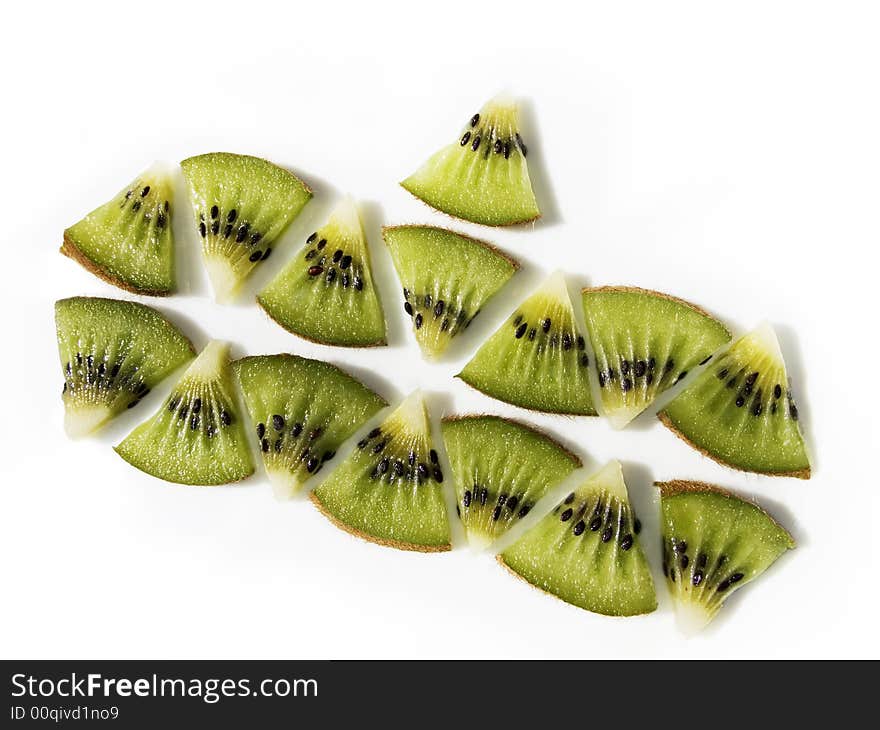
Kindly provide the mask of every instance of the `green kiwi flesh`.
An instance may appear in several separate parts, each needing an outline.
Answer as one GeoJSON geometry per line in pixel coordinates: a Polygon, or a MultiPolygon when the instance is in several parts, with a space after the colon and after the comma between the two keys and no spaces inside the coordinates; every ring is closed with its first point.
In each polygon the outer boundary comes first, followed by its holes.
{"type": "Polygon", "coordinates": [[[104,298],[75,297],[56,301],[55,308],[57,341],[64,382],[62,395],[65,411],[65,431],[72,437],[83,436],[96,430],[121,412],[134,407],[163,379],[192,358],[195,353],[191,343],[180,331],[155,309],[138,303],[104,298]]]}
{"type": "Polygon", "coordinates": [[[758,506],[718,487],[698,482],[677,480],[657,483],[661,499],[661,525],[664,573],[669,591],[675,603],[680,626],[689,633],[700,630],[713,619],[726,599],[736,591],[762,574],[785,552],[796,547],[792,536],[758,506]]]}
{"type": "Polygon", "coordinates": [[[442,432],[456,495],[457,511],[471,544],[478,547],[485,547],[496,540],[529,513],[544,495],[581,465],[580,459],[550,437],[529,426],[500,417],[487,415],[471,415],[442,419],[442,432]]]}
{"type": "Polygon", "coordinates": [[[290,497],[299,492],[306,481],[334,457],[339,446],[388,403],[354,378],[335,366],[325,362],[286,354],[247,357],[232,363],[240,384],[248,411],[254,424],[264,464],[276,495],[280,498],[290,497]]]}
{"type": "Polygon", "coordinates": [[[561,502],[555,509],[499,556],[501,563],[531,584],[574,605],[596,613],[614,616],[629,616],[653,612],[657,606],[655,590],[649,566],[639,543],[640,522],[633,515],[619,462],[611,461],[561,502]]]}
{"type": "Polygon", "coordinates": [[[798,420],[799,416],[776,335],[771,327],[766,324],[738,340],[701,372],[689,386],[666,406],[659,416],[662,422],[699,451],[721,463],[741,470],[789,477],[810,478],[810,463],[798,420]]]}
{"type": "Polygon", "coordinates": [[[269,257],[279,238],[313,196],[309,188],[292,173],[263,159],[251,156],[227,153],[209,153],[186,159],[180,163],[188,185],[198,233],[202,243],[205,264],[218,302],[233,299],[241,284],[254,268],[269,257]]]}
{"type": "Polygon", "coordinates": [[[175,290],[174,241],[172,230],[173,188],[171,171],[163,165],[155,165],[135,179],[113,198],[64,231],[61,253],[71,258],[102,279],[125,290],[144,295],[167,295],[175,290]]]}
{"type": "Polygon", "coordinates": [[[426,409],[421,395],[417,390],[377,427],[365,434],[351,454],[311,493],[312,500],[320,510],[342,529],[372,542],[401,549],[428,552],[450,550],[450,532],[446,504],[442,488],[443,475],[431,439],[426,409]]]}
{"type": "Polygon", "coordinates": [[[330,345],[354,347],[386,345],[386,328],[384,315],[372,277],[368,247],[356,206],[350,198],[342,200],[330,216],[326,225],[311,234],[303,247],[289,263],[258,295],[257,301],[272,319],[289,331],[311,341],[330,345]]]}
{"type": "Polygon", "coordinates": [[[253,473],[254,468],[236,400],[228,356],[229,346],[224,342],[211,341],[184,373],[155,415],[139,426],[115,448],[119,455],[138,469],[166,481],[194,485],[219,485],[241,480],[253,473]]]}
{"type": "Polygon", "coordinates": [[[526,158],[527,148],[520,135],[517,105],[509,99],[498,97],[489,102],[469,120],[456,140],[433,155],[416,172],[401,183],[404,188],[437,210],[462,219],[486,225],[503,226],[533,221],[541,215],[531,185],[526,158]]]}
{"type": "Polygon", "coordinates": [[[506,284],[519,267],[518,263],[485,242],[441,228],[411,225],[384,228],[383,235],[403,289],[404,309],[411,319],[416,340],[425,357],[432,358],[443,353],[455,336],[466,329],[485,303],[506,284]]]}
{"type": "Polygon", "coordinates": [[[589,383],[589,362],[584,337],[578,332],[570,299],[563,276],[557,272],[529,297],[487,341],[457,376],[473,387],[492,397],[527,409],[573,415],[596,415],[589,383]]]}
{"type": "Polygon", "coordinates": [[[708,361],[712,354],[730,340],[730,333],[722,323],[688,302],[657,292],[629,287],[585,288],[582,293],[583,310],[594,357],[603,412],[615,428],[622,428],[652,403],[656,397],[676,383],[692,369],[708,361]]]}

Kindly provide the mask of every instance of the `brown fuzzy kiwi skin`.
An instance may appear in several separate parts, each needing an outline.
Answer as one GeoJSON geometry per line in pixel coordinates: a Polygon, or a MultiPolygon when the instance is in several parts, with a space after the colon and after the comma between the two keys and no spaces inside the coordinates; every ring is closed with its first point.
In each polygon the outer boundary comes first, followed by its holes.
{"type": "Polygon", "coordinates": [[[529,224],[533,224],[542,217],[541,213],[529,219],[510,223],[485,223],[464,218],[459,217],[435,207],[405,187],[402,182],[398,184],[411,195],[433,211],[438,212],[450,219],[454,221],[462,221],[497,229],[523,227],[529,224]]]}
{"type": "Polygon", "coordinates": [[[658,488],[662,499],[682,494],[712,493],[733,500],[744,502],[759,510],[789,537],[792,548],[797,544],[788,530],[763,508],[753,500],[740,496],[720,486],[699,481],[675,479],[667,481],[655,481],[654,486],[658,488]]]}
{"type": "Polygon", "coordinates": [[[387,339],[383,338],[374,342],[354,345],[348,345],[331,343],[312,338],[297,332],[291,329],[277,319],[266,309],[257,295],[256,301],[261,310],[265,313],[268,318],[286,331],[306,341],[316,344],[334,347],[342,347],[354,349],[361,349],[388,346],[387,339]]]}
{"type": "Polygon", "coordinates": [[[583,464],[580,458],[548,433],[537,427],[517,419],[509,418],[487,413],[481,413],[477,414],[469,414],[446,416],[441,419],[441,424],[446,423],[475,420],[486,418],[495,419],[526,430],[539,437],[546,439],[563,451],[576,468],[581,468],[583,464]]]}
{"type": "Polygon", "coordinates": [[[389,405],[387,400],[381,395],[343,368],[331,362],[288,353],[277,353],[273,355],[253,355],[245,356],[236,360],[230,364],[233,365],[238,362],[243,363],[252,360],[258,360],[264,357],[279,357],[285,359],[291,359],[312,360],[332,367],[344,375],[359,383],[371,393],[381,400],[383,409],[389,405]]]}
{"type": "Polygon", "coordinates": [[[612,285],[606,285],[597,287],[586,287],[581,290],[581,294],[607,292],[612,292],[642,294],[661,298],[681,305],[719,323],[724,329],[729,338],[733,336],[725,324],[717,317],[711,314],[701,307],[681,298],[654,290],[632,286],[612,285]]]}
{"type": "Polygon", "coordinates": [[[760,474],[768,476],[781,477],[790,477],[807,480],[811,478],[811,469],[809,466],[803,469],[790,471],[780,471],[758,470],[743,467],[726,461],[717,456],[712,454],[689,439],[686,435],[681,432],[664,411],[662,411],[656,415],[662,424],[665,426],[676,436],[704,456],[724,466],[743,472],[760,474]]]}
{"type": "Polygon", "coordinates": [[[83,253],[65,231],[59,252],[76,262],[91,273],[106,282],[123,290],[139,295],[163,297],[174,293],[174,289],[162,290],[145,289],[135,286],[116,277],[98,265],[83,253]]]}
{"type": "Polygon", "coordinates": [[[411,552],[431,553],[449,552],[452,548],[450,543],[439,545],[424,545],[394,540],[375,536],[353,527],[343,522],[328,510],[314,491],[309,494],[309,498],[322,515],[337,527],[351,535],[372,543],[383,546],[411,552]]]}
{"type": "Polygon", "coordinates": [[[400,224],[392,226],[383,226],[382,231],[383,240],[388,246],[385,236],[386,231],[393,231],[407,229],[426,229],[440,231],[457,236],[481,247],[505,259],[513,268],[516,273],[521,267],[519,261],[493,244],[446,227],[423,224],[400,224]]]}
{"type": "Polygon", "coordinates": [[[565,604],[577,610],[584,611],[607,617],[613,619],[630,619],[637,616],[647,615],[656,611],[656,607],[652,611],[640,614],[622,614],[618,615],[601,613],[584,608],[571,603],[560,597],[529,581],[510,567],[503,559],[503,555],[499,553],[495,557],[497,562],[505,571],[525,584],[541,593],[565,604]]]}
{"type": "Polygon", "coordinates": [[[453,376],[460,380],[476,391],[482,393],[488,397],[498,401],[532,413],[541,414],[546,414],[582,418],[580,417],[591,418],[598,417],[598,412],[590,414],[580,413],[576,413],[568,411],[554,410],[542,410],[509,402],[482,389],[462,378],[460,373],[453,376]]]}

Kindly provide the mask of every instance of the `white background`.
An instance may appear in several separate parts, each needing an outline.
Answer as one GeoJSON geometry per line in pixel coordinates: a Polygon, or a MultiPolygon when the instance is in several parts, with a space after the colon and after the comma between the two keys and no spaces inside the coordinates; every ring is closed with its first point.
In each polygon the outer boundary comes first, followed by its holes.
{"type": "Polygon", "coordinates": [[[876,285],[880,180],[877,19],[867,3],[465,3],[260,3],[16,4],[3,12],[0,196],[4,255],[0,527],[0,655],[7,657],[831,657],[878,656],[878,551],[872,525],[878,518],[876,285]],[[77,294],[124,296],[57,253],[62,231],[152,163],[219,149],[261,155],[293,168],[317,194],[235,307],[213,305],[185,214],[175,220],[181,256],[182,294],[155,303],[202,346],[210,336],[233,341],[236,355],[288,351],[344,363],[391,399],[419,386],[429,391],[434,414],[480,410],[527,417],[578,450],[591,470],[611,457],[623,460],[632,498],[645,523],[643,541],[656,568],[658,543],[652,479],[703,478],[755,496],[792,531],[801,546],[732,600],[706,635],[687,641],[677,631],[661,579],[659,611],[641,619],[608,619],[572,608],[511,578],[489,557],[465,549],[427,557],[361,543],[330,525],[307,501],[277,503],[262,474],[235,487],[199,488],[169,485],[136,472],[110,448],[157,407],[171,382],[96,438],[70,442],[62,431],[61,376],[54,339],[53,300],[77,294]],[[542,275],[559,266],[570,273],[570,285],[628,284],[660,289],[703,305],[741,332],[767,318],[778,328],[815,460],[811,481],[745,476],[703,459],[647,415],[622,433],[600,420],[528,416],[471,391],[451,376],[542,275]],[[389,323],[391,347],[363,352],[310,345],[274,326],[252,302],[252,295],[291,255],[343,191],[360,199],[389,323]],[[382,223],[442,223],[488,239],[523,261],[523,270],[442,364],[424,364],[404,321],[398,286],[378,232],[382,223]],[[488,97],[505,88],[524,99],[523,132],[544,220],[524,230],[495,230],[449,221],[409,196],[396,183],[449,140],[488,97]]]}

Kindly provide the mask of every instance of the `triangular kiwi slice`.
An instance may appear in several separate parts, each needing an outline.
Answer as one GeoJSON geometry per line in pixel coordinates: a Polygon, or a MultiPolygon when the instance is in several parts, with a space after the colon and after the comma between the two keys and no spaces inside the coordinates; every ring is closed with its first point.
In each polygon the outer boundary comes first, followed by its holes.
{"type": "Polygon", "coordinates": [[[159,410],[153,417],[139,426],[114,449],[121,457],[142,471],[170,482],[197,485],[219,485],[241,480],[253,473],[254,469],[233,386],[228,356],[229,346],[224,342],[211,341],[185,372],[159,410]]]}
{"type": "Polygon", "coordinates": [[[437,454],[432,445],[426,409],[421,395],[417,390],[377,427],[365,434],[351,454],[311,495],[312,500],[323,513],[342,529],[375,543],[407,550],[434,552],[449,550],[451,546],[447,510],[441,484],[443,477],[437,454]]]}
{"type": "Polygon", "coordinates": [[[313,474],[318,473],[326,462],[334,457],[339,446],[366,421],[388,404],[383,399],[354,378],[335,366],[325,362],[286,354],[246,357],[232,364],[241,385],[247,408],[254,423],[265,467],[277,496],[281,498],[293,496],[313,474]]]}
{"type": "Polygon", "coordinates": [[[792,536],[758,506],[716,486],[698,482],[676,480],[658,483],[661,499],[661,524],[663,551],[663,570],[669,590],[675,602],[680,626],[690,633],[701,629],[713,619],[727,597],[759,576],[784,553],[795,546],[792,536]]]}
{"type": "Polygon", "coordinates": [[[81,436],[92,432],[123,411],[134,407],[163,379],[194,356],[193,346],[181,332],[155,309],[138,303],[104,298],[75,297],[56,301],[55,308],[57,338],[64,383],[62,395],[65,409],[65,428],[69,436],[81,436]]]}
{"type": "Polygon", "coordinates": [[[658,292],[631,287],[607,286],[582,290],[582,301],[586,324],[593,351],[604,413],[615,428],[622,428],[652,403],[656,397],[683,378],[689,370],[709,360],[714,352],[730,340],[730,333],[721,322],[689,302],[658,292]]]}
{"type": "Polygon", "coordinates": [[[584,338],[577,330],[569,294],[562,273],[556,272],[523,303],[479,350],[458,376],[468,384],[494,398],[532,410],[575,415],[596,415],[589,384],[589,359],[584,338]]]}
{"type": "Polygon", "coordinates": [[[424,355],[430,358],[441,354],[456,335],[466,329],[485,303],[510,279],[519,267],[519,263],[483,241],[440,228],[410,225],[383,228],[383,234],[403,288],[404,308],[411,319],[416,339],[424,355]]]}
{"type": "Polygon", "coordinates": [[[808,479],[810,475],[810,463],[798,421],[798,413],[777,338],[772,328],[766,324],[736,341],[728,350],[716,358],[685,390],[669,403],[659,415],[662,422],[693,447],[722,464],[746,471],[808,479]]]}
{"type": "Polygon", "coordinates": [[[289,263],[258,295],[257,301],[270,317],[287,330],[303,338],[323,344],[352,347],[382,346],[386,344],[386,327],[383,311],[372,277],[369,251],[357,209],[353,200],[345,198],[336,207],[323,227],[309,235],[303,247],[289,263]]]}
{"type": "Polygon", "coordinates": [[[175,290],[174,242],[171,224],[173,201],[172,171],[166,166],[157,164],[136,178],[112,199],[63,232],[63,242],[60,251],[106,281],[125,290],[144,295],[167,295],[175,290]]]}
{"type": "Polygon", "coordinates": [[[640,524],[631,509],[620,463],[612,461],[561,502],[555,509],[498,557],[502,564],[533,585],[570,603],[593,612],[615,616],[627,616],[653,612],[657,606],[655,590],[649,566],[639,544],[640,524]]]}
{"type": "Polygon", "coordinates": [[[512,420],[490,415],[470,415],[442,419],[442,432],[456,493],[457,511],[472,545],[483,547],[493,542],[521,520],[547,492],[582,464],[580,459],[550,437],[534,428],[512,420]]]}
{"type": "Polygon", "coordinates": [[[292,173],[261,158],[229,153],[209,153],[186,159],[180,164],[189,187],[199,237],[202,241],[205,263],[217,301],[226,301],[234,297],[243,281],[258,264],[268,258],[279,238],[312,197],[310,189],[292,173]]]}
{"type": "Polygon", "coordinates": [[[455,141],[438,151],[412,175],[401,183],[406,190],[436,209],[453,216],[480,224],[502,226],[533,221],[541,215],[532,188],[526,160],[527,148],[520,134],[517,105],[507,97],[496,97],[470,118],[455,141]]]}

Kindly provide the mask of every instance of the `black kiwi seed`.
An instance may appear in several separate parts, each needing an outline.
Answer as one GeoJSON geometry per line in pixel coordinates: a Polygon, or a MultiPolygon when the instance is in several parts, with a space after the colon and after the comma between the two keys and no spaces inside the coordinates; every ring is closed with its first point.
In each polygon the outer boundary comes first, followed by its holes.
{"type": "Polygon", "coordinates": [[[634,531],[637,536],[641,531],[642,525],[641,521],[637,518],[634,521],[634,531]]]}
{"type": "Polygon", "coordinates": [[[317,247],[318,250],[323,250],[327,243],[326,239],[323,238],[318,242],[317,247]]]}
{"type": "Polygon", "coordinates": [[[522,338],[525,333],[527,329],[527,324],[523,322],[517,328],[515,332],[515,337],[518,339],[522,338]]]}
{"type": "Polygon", "coordinates": [[[214,220],[211,225],[211,231],[213,235],[217,235],[219,232],[220,228],[220,224],[218,220],[214,220]]]}
{"type": "Polygon", "coordinates": [[[139,200],[134,202],[132,206],[132,210],[133,212],[137,212],[141,207],[141,200],[140,202],[139,200]]]}
{"type": "Polygon", "coordinates": [[[231,223],[235,221],[237,216],[237,210],[233,208],[234,209],[231,209],[227,215],[227,222],[231,223]]]}
{"type": "Polygon", "coordinates": [[[632,389],[633,385],[632,381],[629,377],[624,377],[621,382],[621,387],[624,392],[627,392],[632,389]]]}
{"type": "Polygon", "coordinates": [[[336,269],[330,268],[327,273],[325,278],[327,283],[331,283],[335,280],[336,276],[336,269]]]}
{"type": "Polygon", "coordinates": [[[313,441],[320,437],[323,432],[323,428],[316,428],[311,431],[308,435],[309,441],[313,441]]]}
{"type": "Polygon", "coordinates": [[[438,455],[436,451],[437,450],[431,449],[429,453],[429,458],[431,462],[431,463],[436,465],[438,462],[438,455]]]}
{"type": "Polygon", "coordinates": [[[584,531],[586,527],[585,523],[581,520],[574,525],[573,532],[575,536],[580,536],[584,531]]]}
{"type": "Polygon", "coordinates": [[[667,374],[669,372],[673,369],[675,365],[674,360],[670,359],[665,363],[664,370],[667,374]]]}
{"type": "Polygon", "coordinates": [[[239,228],[235,239],[237,243],[242,243],[247,236],[249,231],[249,227],[247,223],[246,223],[239,227],[239,228]]]}
{"type": "Polygon", "coordinates": [[[621,362],[621,366],[620,370],[622,375],[628,375],[631,368],[631,364],[628,360],[624,359],[621,362]]]}
{"type": "Polygon", "coordinates": [[[372,448],[372,453],[377,454],[381,452],[385,447],[386,443],[382,441],[378,443],[372,448]]]}
{"type": "Polygon", "coordinates": [[[283,443],[283,439],[280,437],[275,440],[273,447],[276,453],[280,453],[282,449],[283,443]]]}
{"type": "Polygon", "coordinates": [[[591,531],[597,531],[602,523],[601,518],[597,516],[592,519],[589,526],[591,531]]]}
{"type": "Polygon", "coordinates": [[[196,397],[192,403],[191,412],[194,414],[198,414],[201,409],[202,402],[200,398],[196,397]]]}
{"type": "Polygon", "coordinates": [[[443,483],[443,473],[439,467],[434,467],[432,474],[433,478],[439,483],[443,483]]]}
{"type": "Polygon", "coordinates": [[[726,579],[720,582],[717,588],[717,592],[725,592],[730,586],[730,580],[726,579]]]}
{"type": "Polygon", "coordinates": [[[219,214],[219,209],[217,205],[213,205],[211,208],[210,213],[212,219],[214,219],[218,218],[219,214]]]}
{"type": "Polygon", "coordinates": [[[404,305],[404,309],[408,315],[413,316],[414,312],[414,310],[410,302],[406,301],[404,305]]]}
{"type": "Polygon", "coordinates": [[[680,372],[676,379],[676,383],[680,381],[687,376],[688,372],[687,370],[680,372]]]}
{"type": "Polygon", "coordinates": [[[795,404],[791,403],[789,408],[789,412],[792,419],[796,421],[798,420],[798,410],[795,404]]]}
{"type": "Polygon", "coordinates": [[[361,440],[357,442],[357,447],[360,449],[364,449],[367,444],[367,440],[365,439],[361,439],[361,440]]]}
{"type": "Polygon", "coordinates": [[[762,413],[763,409],[763,405],[760,399],[760,390],[756,397],[752,408],[752,412],[753,416],[758,417],[762,413]]]}
{"type": "Polygon", "coordinates": [[[682,540],[674,545],[673,549],[677,552],[682,553],[686,552],[688,545],[687,541],[682,540]]]}
{"type": "Polygon", "coordinates": [[[277,431],[281,431],[284,427],[285,423],[285,419],[280,414],[276,414],[272,416],[272,422],[273,428],[277,431]]]}
{"type": "Polygon", "coordinates": [[[307,472],[312,473],[318,465],[318,459],[313,456],[307,460],[306,465],[307,472]]]}
{"type": "Polygon", "coordinates": [[[731,378],[730,378],[726,384],[727,389],[732,389],[735,387],[736,383],[736,376],[735,376],[731,378]]]}
{"type": "Polygon", "coordinates": [[[418,329],[422,326],[423,320],[422,313],[417,313],[414,319],[414,325],[416,329],[418,329]]]}
{"type": "Polygon", "coordinates": [[[485,506],[488,496],[488,488],[482,487],[479,494],[479,499],[482,506],[485,506]]]}
{"type": "Polygon", "coordinates": [[[723,368],[717,373],[717,376],[720,380],[724,380],[727,376],[729,372],[727,368],[723,368]]]}
{"type": "Polygon", "coordinates": [[[535,328],[531,328],[528,333],[528,337],[527,337],[529,341],[533,341],[535,339],[537,332],[535,328]]]}
{"type": "Polygon", "coordinates": [[[574,493],[570,493],[565,499],[563,503],[567,505],[570,504],[574,501],[575,495],[574,493]]]}
{"type": "Polygon", "coordinates": [[[157,227],[164,228],[167,219],[165,213],[160,212],[157,217],[157,227]]]}
{"type": "Polygon", "coordinates": [[[701,366],[707,363],[711,360],[712,356],[711,354],[710,354],[700,361],[699,365],[701,366]]]}
{"type": "Polygon", "coordinates": [[[476,126],[479,123],[480,117],[479,113],[475,114],[474,114],[470,121],[470,124],[472,128],[476,126]]]}
{"type": "Polygon", "coordinates": [[[264,438],[262,439],[261,440],[261,449],[263,453],[268,453],[270,446],[268,439],[264,438]]]}
{"type": "Polygon", "coordinates": [[[577,337],[577,349],[582,352],[585,348],[585,340],[583,336],[579,335],[577,337]]]}
{"type": "Polygon", "coordinates": [[[341,259],[339,263],[340,268],[344,270],[349,268],[353,258],[349,255],[344,255],[341,259]]]}
{"type": "Polygon", "coordinates": [[[262,238],[262,234],[258,232],[251,234],[250,243],[251,247],[252,246],[257,244],[262,238]]]}
{"type": "Polygon", "coordinates": [[[295,423],[291,430],[291,434],[293,438],[297,438],[300,434],[302,432],[303,426],[301,423],[295,423]]]}
{"type": "Polygon", "coordinates": [[[521,150],[523,157],[527,157],[527,148],[521,137],[518,131],[515,136],[517,143],[521,150]]]}
{"type": "Polygon", "coordinates": [[[262,253],[261,251],[254,251],[254,252],[250,254],[249,259],[250,262],[254,263],[261,259],[262,253]]]}
{"type": "Polygon", "coordinates": [[[613,530],[611,526],[607,526],[603,531],[601,535],[601,542],[606,543],[610,541],[613,535],[613,530]]]}
{"type": "Polygon", "coordinates": [[[261,258],[261,260],[265,261],[270,255],[272,251],[272,247],[268,247],[264,252],[261,258]]]}
{"type": "Polygon", "coordinates": [[[505,159],[509,159],[510,151],[510,147],[509,142],[505,142],[504,145],[504,157],[505,159]]]}
{"type": "Polygon", "coordinates": [[[634,373],[636,377],[642,377],[646,374],[647,370],[647,363],[643,360],[638,360],[634,366],[634,373]]]}
{"type": "Polygon", "coordinates": [[[565,331],[562,336],[562,346],[563,350],[570,350],[573,344],[573,338],[571,334],[565,331]]]}
{"type": "Polygon", "coordinates": [[[775,399],[779,399],[781,397],[782,393],[782,389],[780,385],[776,384],[774,387],[773,395],[775,399]]]}
{"type": "Polygon", "coordinates": [[[416,459],[416,455],[414,451],[410,451],[408,455],[408,462],[410,466],[414,466],[416,459]]]}
{"type": "Polygon", "coordinates": [[[307,274],[312,277],[319,275],[324,271],[322,266],[315,265],[308,268],[307,274]]]}
{"type": "Polygon", "coordinates": [[[225,426],[229,426],[232,422],[232,417],[230,413],[225,410],[221,410],[219,416],[221,423],[225,426]]]}
{"type": "Polygon", "coordinates": [[[728,580],[729,580],[732,585],[738,582],[744,578],[744,574],[740,572],[736,572],[730,576],[728,580]]]}
{"type": "Polygon", "coordinates": [[[685,554],[681,556],[680,561],[680,565],[683,570],[686,569],[690,561],[689,562],[689,557],[685,554]]]}
{"type": "Polygon", "coordinates": [[[476,135],[473,139],[471,146],[472,151],[476,151],[479,147],[480,145],[481,139],[480,135],[476,135]]]}
{"type": "Polygon", "coordinates": [[[701,584],[704,577],[704,573],[700,570],[696,570],[693,574],[692,579],[692,583],[695,587],[701,584]]]}
{"type": "Polygon", "coordinates": [[[429,476],[429,470],[427,465],[420,462],[417,467],[417,473],[420,478],[425,479],[429,476]]]}
{"type": "Polygon", "coordinates": [[[310,244],[314,242],[317,238],[317,232],[313,232],[306,240],[306,243],[310,244]]]}
{"type": "Polygon", "coordinates": [[[501,506],[496,506],[493,511],[492,516],[492,520],[496,522],[499,518],[501,514],[501,506]]]}
{"type": "Polygon", "coordinates": [[[376,467],[377,473],[381,475],[388,471],[389,464],[389,460],[387,456],[382,458],[376,467]]]}
{"type": "Polygon", "coordinates": [[[561,521],[565,522],[572,517],[573,512],[574,511],[570,508],[565,509],[560,516],[561,521]]]}
{"type": "Polygon", "coordinates": [[[367,435],[369,439],[375,438],[381,434],[381,428],[377,427],[371,430],[367,435]]]}
{"type": "Polygon", "coordinates": [[[190,419],[190,426],[191,430],[198,430],[200,423],[200,419],[198,414],[193,414],[190,419]]]}
{"type": "Polygon", "coordinates": [[[445,303],[442,299],[438,300],[434,307],[434,317],[438,317],[442,316],[445,308],[445,303]]]}
{"type": "Polygon", "coordinates": [[[739,395],[736,400],[734,404],[738,407],[742,407],[743,406],[745,402],[745,398],[741,395],[739,395]]]}
{"type": "Polygon", "coordinates": [[[494,142],[493,149],[496,154],[502,153],[503,149],[503,145],[501,141],[501,140],[496,139],[495,144],[494,142]]]}
{"type": "Polygon", "coordinates": [[[469,131],[466,131],[463,135],[461,139],[460,144],[461,146],[465,146],[468,142],[471,136],[469,131]]]}
{"type": "Polygon", "coordinates": [[[462,500],[463,504],[466,508],[470,505],[471,497],[471,492],[468,490],[466,490],[463,495],[463,499],[462,500]]]}
{"type": "Polygon", "coordinates": [[[580,359],[580,365],[583,367],[587,367],[589,364],[589,357],[585,354],[583,354],[580,359]]]}
{"type": "Polygon", "coordinates": [[[399,460],[394,463],[393,469],[396,475],[400,476],[404,474],[406,468],[401,460],[399,460]]]}
{"type": "Polygon", "coordinates": [[[332,259],[334,263],[338,263],[341,259],[343,255],[343,251],[341,249],[337,249],[334,253],[332,257],[332,259]]]}
{"type": "Polygon", "coordinates": [[[344,272],[341,276],[341,281],[343,288],[348,288],[350,284],[350,278],[348,273],[344,272]]]}
{"type": "Polygon", "coordinates": [[[353,284],[354,288],[358,291],[361,291],[363,288],[363,283],[362,279],[358,276],[356,275],[354,278],[353,284]]]}
{"type": "Polygon", "coordinates": [[[440,329],[442,331],[447,331],[450,325],[450,322],[448,318],[444,318],[444,319],[441,324],[440,329]]]}
{"type": "Polygon", "coordinates": [[[627,551],[632,547],[634,541],[632,535],[627,534],[621,539],[620,546],[622,550],[627,551]]]}
{"type": "Polygon", "coordinates": [[[697,567],[703,568],[707,565],[708,557],[705,553],[700,553],[697,557],[697,567]]]}
{"type": "Polygon", "coordinates": [[[607,383],[607,377],[605,371],[600,371],[598,375],[598,378],[600,387],[604,387],[607,383]]]}

